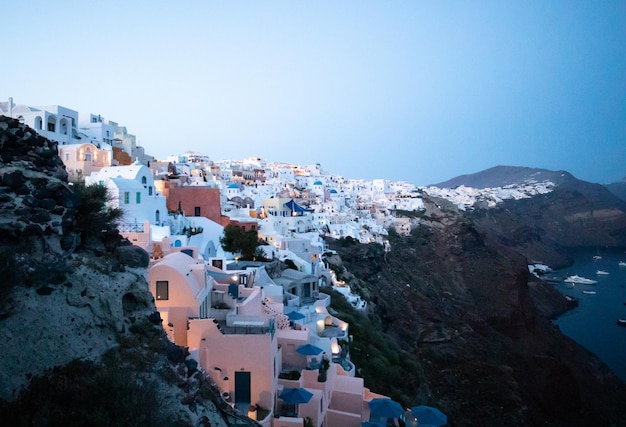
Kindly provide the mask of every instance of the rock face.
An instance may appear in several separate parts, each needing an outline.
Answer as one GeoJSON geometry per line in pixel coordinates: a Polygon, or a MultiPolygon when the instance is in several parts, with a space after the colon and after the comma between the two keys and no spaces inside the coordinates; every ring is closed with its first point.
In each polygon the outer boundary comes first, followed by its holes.
{"type": "MultiPolygon", "coordinates": [[[[132,251],[122,250],[124,256],[117,258],[80,247],[80,237],[73,228],[77,199],[68,183],[66,169],[58,156],[56,143],[41,137],[15,120],[0,116],[0,230],[0,255],[4,282],[0,291],[0,341],[5,343],[0,371],[0,399],[11,400],[35,376],[55,366],[64,365],[77,358],[96,360],[109,349],[115,346],[134,321],[145,317],[156,311],[143,269],[132,268],[146,266],[144,258],[132,251]],[[120,265],[125,265],[124,272],[120,272],[120,265]]],[[[124,242],[118,237],[119,245],[124,242]]]]}
{"type": "Polygon", "coordinates": [[[131,245],[113,229],[102,233],[101,222],[89,223],[92,218],[100,219],[101,205],[88,204],[86,209],[74,187],[68,185],[66,172],[57,152],[57,144],[39,136],[16,120],[0,116],[0,301],[0,340],[3,344],[0,368],[0,418],[6,425],[128,425],[130,418],[140,425],[259,425],[254,421],[243,418],[222,401],[217,387],[189,361],[184,360],[188,352],[168,341],[159,321],[150,322],[158,316],[147,280],[148,254],[142,249],[131,245]],[[96,215],[81,221],[78,217],[85,213],[96,215]]]}
{"type": "MultiPolygon", "coordinates": [[[[328,242],[341,258],[343,265],[352,275],[347,283],[368,300],[372,316],[380,319],[383,332],[405,351],[404,357],[412,359],[422,367],[424,379],[418,383],[405,382],[396,386],[395,393],[412,397],[410,403],[436,405],[448,415],[449,425],[460,426],[491,425],[524,426],[549,425],[553,426],[626,425],[626,408],[623,403],[626,387],[609,369],[590,353],[562,334],[549,318],[567,309],[569,303],[549,285],[530,279],[525,256],[513,245],[507,246],[501,241],[508,233],[485,233],[470,216],[453,208],[446,210],[425,198],[427,212],[409,237],[391,236],[391,252],[383,253],[371,245],[345,244],[334,241],[328,242]]],[[[354,347],[372,345],[359,342],[356,335],[354,347]]],[[[557,253],[553,247],[542,249],[547,254],[557,253]]],[[[385,390],[379,382],[377,390],[385,390]]],[[[358,366],[364,361],[354,359],[358,366]]]]}

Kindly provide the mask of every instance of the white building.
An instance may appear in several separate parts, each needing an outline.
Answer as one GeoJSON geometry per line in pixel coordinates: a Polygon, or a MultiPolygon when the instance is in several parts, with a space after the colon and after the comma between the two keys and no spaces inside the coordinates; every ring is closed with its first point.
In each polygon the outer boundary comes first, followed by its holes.
{"type": "Polygon", "coordinates": [[[120,233],[138,245],[151,252],[153,239],[150,228],[150,224],[158,226],[166,225],[168,218],[168,214],[165,197],[157,193],[151,173],[147,167],[136,162],[129,166],[123,166],[105,167],[85,178],[86,185],[101,184],[106,186],[111,197],[108,205],[123,210],[123,216],[119,225],[120,233]]]}

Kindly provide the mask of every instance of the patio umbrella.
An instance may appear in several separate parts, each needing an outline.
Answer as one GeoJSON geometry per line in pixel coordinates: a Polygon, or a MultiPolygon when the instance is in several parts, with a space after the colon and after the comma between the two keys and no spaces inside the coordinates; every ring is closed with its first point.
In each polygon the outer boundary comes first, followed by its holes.
{"type": "Polygon", "coordinates": [[[324,351],[320,348],[311,344],[306,344],[297,348],[296,350],[299,354],[307,356],[314,356],[318,355],[324,351]]]}
{"type": "Polygon", "coordinates": [[[279,398],[288,404],[293,404],[308,403],[314,394],[303,388],[286,388],[280,393],[279,398]]]}
{"type": "Polygon", "coordinates": [[[419,405],[411,408],[411,413],[414,417],[418,419],[419,425],[428,424],[432,425],[439,426],[447,424],[447,416],[438,409],[436,408],[424,405],[419,405]]]}
{"type": "Polygon", "coordinates": [[[292,311],[288,313],[287,312],[287,317],[292,321],[304,319],[306,316],[303,314],[297,311],[292,311]]]}
{"type": "Polygon", "coordinates": [[[386,418],[397,418],[401,417],[405,413],[402,407],[399,403],[394,401],[389,398],[374,398],[369,402],[369,406],[371,414],[377,417],[386,418]]]}

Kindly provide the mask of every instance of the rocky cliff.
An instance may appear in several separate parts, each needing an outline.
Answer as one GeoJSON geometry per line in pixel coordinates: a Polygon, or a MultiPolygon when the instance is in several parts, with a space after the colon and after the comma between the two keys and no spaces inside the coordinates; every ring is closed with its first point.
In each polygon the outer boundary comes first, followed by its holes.
{"type": "Polygon", "coordinates": [[[121,238],[111,222],[114,212],[104,211],[104,193],[93,192],[81,193],[70,185],[55,143],[41,137],[15,120],[0,116],[0,270],[3,281],[0,285],[0,341],[2,345],[2,362],[0,366],[0,418],[5,425],[105,425],[109,426],[148,425],[176,426],[205,425],[220,426],[257,424],[236,414],[219,400],[217,387],[186,358],[186,349],[171,344],[166,338],[147,283],[148,254],[121,238]]]}
{"type": "MultiPolygon", "coordinates": [[[[505,228],[503,217],[492,221],[497,231],[489,230],[483,218],[493,214],[484,212],[478,221],[454,207],[425,197],[426,212],[415,224],[412,234],[406,238],[391,234],[391,251],[386,253],[374,245],[362,245],[344,240],[327,242],[339,255],[328,259],[350,285],[370,302],[370,314],[362,322],[370,322],[382,332],[373,340],[370,331],[354,328],[353,358],[362,371],[368,385],[372,385],[372,359],[378,358],[372,342],[388,340],[387,347],[394,347],[398,356],[395,360],[390,357],[378,365],[395,364],[402,373],[400,380],[391,384],[377,378],[376,389],[389,394],[406,404],[432,404],[448,414],[450,426],[506,425],[511,426],[551,426],[626,425],[626,408],[623,404],[626,386],[597,358],[565,336],[550,322],[550,318],[568,309],[569,303],[549,285],[530,277],[522,244],[510,245],[510,229],[524,229],[523,225],[509,218],[505,228]],[[403,371],[412,364],[412,370],[403,371]]],[[[560,258],[554,247],[537,243],[532,252],[560,258]]]]}

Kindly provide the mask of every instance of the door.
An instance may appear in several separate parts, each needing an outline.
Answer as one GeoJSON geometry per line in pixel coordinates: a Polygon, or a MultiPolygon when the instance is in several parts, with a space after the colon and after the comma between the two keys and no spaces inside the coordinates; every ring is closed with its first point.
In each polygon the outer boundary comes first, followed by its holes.
{"type": "Polygon", "coordinates": [[[251,382],[251,372],[235,372],[235,402],[244,402],[249,404],[251,401],[251,392],[250,388],[251,382]]]}

